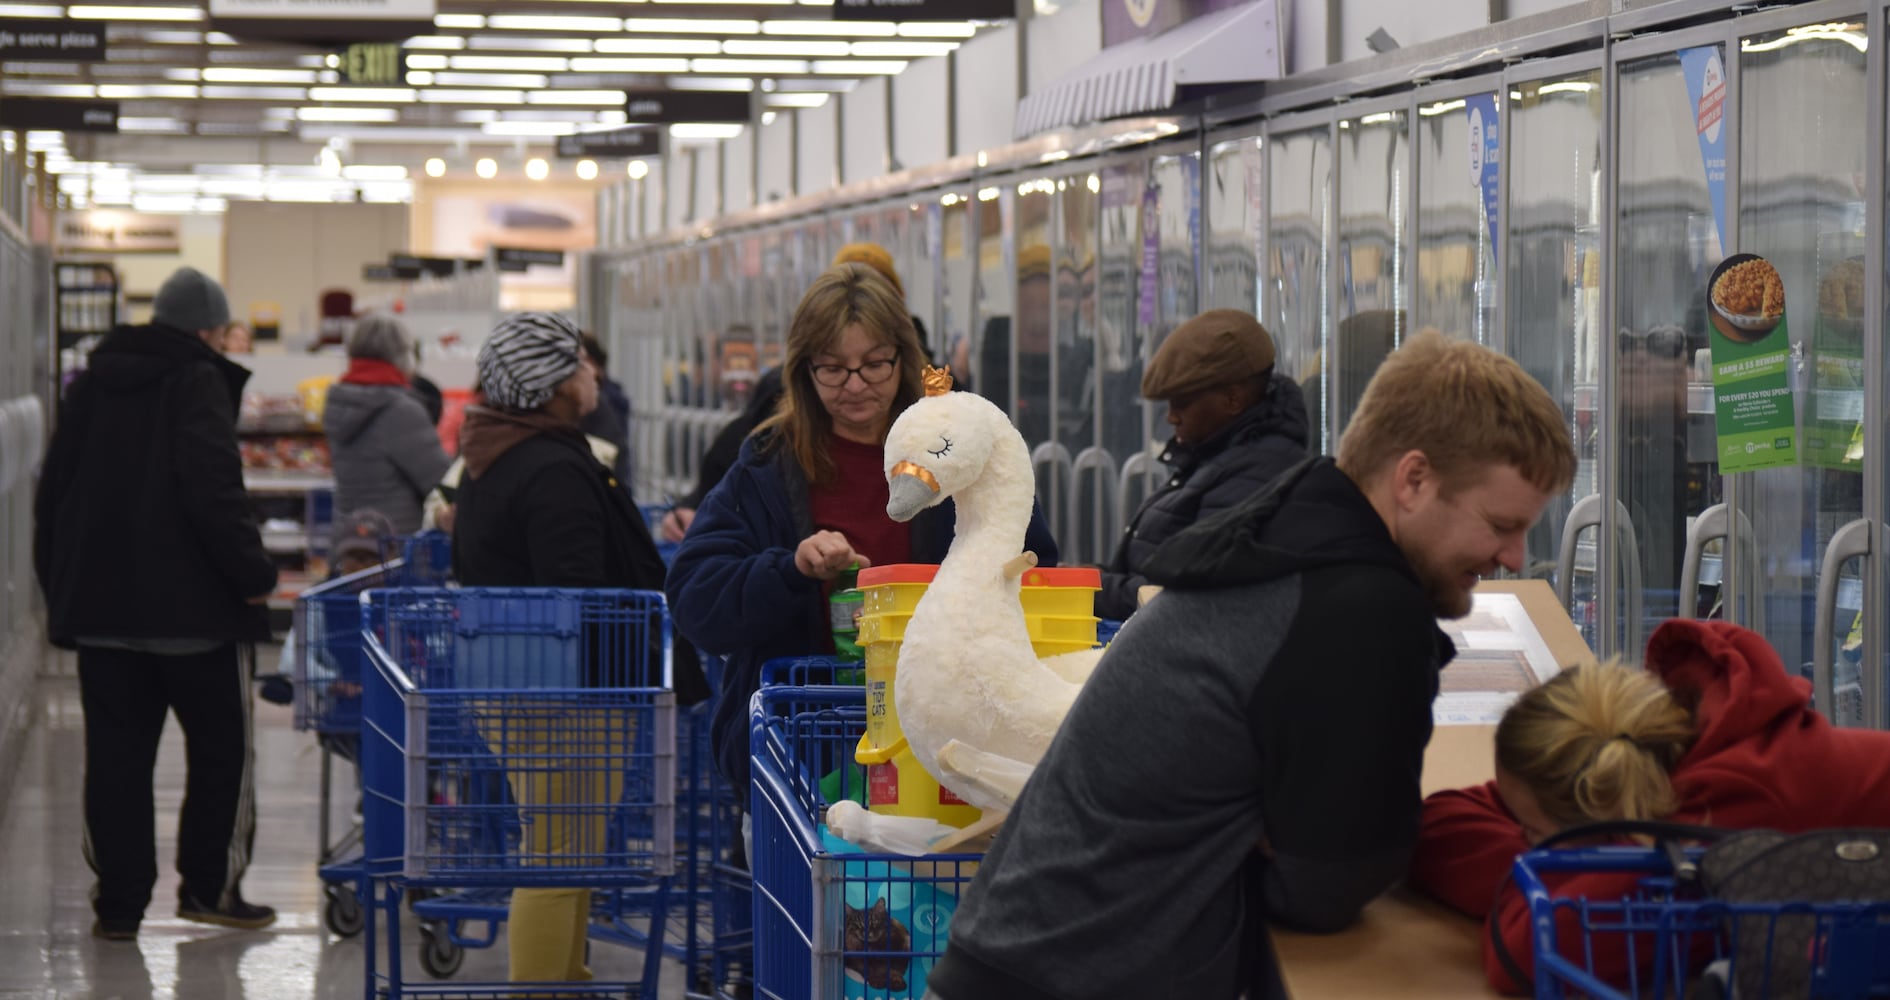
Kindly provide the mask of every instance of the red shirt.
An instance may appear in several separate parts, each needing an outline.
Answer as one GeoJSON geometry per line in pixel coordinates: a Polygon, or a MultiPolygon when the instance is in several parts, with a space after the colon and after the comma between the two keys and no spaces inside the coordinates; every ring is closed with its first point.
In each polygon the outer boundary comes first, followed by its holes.
{"type": "Polygon", "coordinates": [[[836,531],[845,536],[856,551],[865,554],[874,566],[911,562],[911,525],[895,522],[886,514],[890,491],[884,472],[883,448],[829,436],[828,449],[837,473],[833,482],[825,486],[809,486],[810,513],[816,529],[836,531]]]}

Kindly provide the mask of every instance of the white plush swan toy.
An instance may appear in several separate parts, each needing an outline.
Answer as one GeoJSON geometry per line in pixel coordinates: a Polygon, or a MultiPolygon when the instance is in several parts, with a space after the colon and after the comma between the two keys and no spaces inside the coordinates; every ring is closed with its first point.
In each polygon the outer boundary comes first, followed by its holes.
{"type": "Polygon", "coordinates": [[[1032,649],[1019,597],[1020,575],[1036,561],[1023,547],[1033,507],[1034,479],[1025,442],[1000,409],[981,396],[950,392],[949,371],[926,370],[926,395],[894,421],[885,444],[885,468],[890,486],[889,517],[902,522],[951,497],[956,505],[956,537],[904,631],[894,692],[895,705],[907,743],[924,767],[946,787],[983,810],[1008,811],[1101,655],[1100,649],[1039,659],[1032,649]]]}

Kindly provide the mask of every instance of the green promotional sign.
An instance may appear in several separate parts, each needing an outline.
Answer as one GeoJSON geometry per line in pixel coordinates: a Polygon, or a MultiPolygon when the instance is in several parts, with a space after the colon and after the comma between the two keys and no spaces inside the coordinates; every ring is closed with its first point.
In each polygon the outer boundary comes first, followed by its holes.
{"type": "Polygon", "coordinates": [[[1785,317],[1783,284],[1771,263],[1753,254],[1733,254],[1716,268],[1708,285],[1719,465],[1722,473],[1735,473],[1796,464],[1797,456],[1793,398],[1789,383],[1790,338],[1785,317]]]}

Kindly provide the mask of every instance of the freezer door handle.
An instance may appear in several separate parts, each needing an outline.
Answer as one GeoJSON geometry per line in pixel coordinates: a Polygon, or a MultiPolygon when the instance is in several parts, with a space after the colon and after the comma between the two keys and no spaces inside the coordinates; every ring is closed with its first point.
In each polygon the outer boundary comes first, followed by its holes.
{"type": "Polygon", "coordinates": [[[1818,576],[1813,633],[1813,675],[1815,707],[1834,723],[1840,722],[1836,714],[1835,660],[1832,639],[1835,628],[1838,590],[1843,566],[1852,559],[1870,556],[1872,549],[1872,522],[1867,519],[1859,519],[1847,523],[1836,531],[1827,545],[1818,576]]]}
{"type": "MultiPolygon", "coordinates": [[[[1748,565],[1756,555],[1756,536],[1749,518],[1742,510],[1735,515],[1729,504],[1721,503],[1707,508],[1696,517],[1689,529],[1682,566],[1677,608],[1679,617],[1694,619],[1706,546],[1714,540],[1723,541],[1728,539],[1735,521],[1737,525],[1737,544],[1733,548],[1742,554],[1741,566],[1748,565]]],[[[1722,547],[1722,594],[1726,592],[1726,582],[1732,578],[1733,550],[1722,547]]]]}
{"type": "MultiPolygon", "coordinates": [[[[1645,642],[1644,597],[1642,589],[1642,571],[1638,537],[1626,505],[1617,499],[1614,504],[1616,545],[1626,586],[1629,646],[1633,656],[1639,657],[1645,642]]],[[[1559,602],[1572,613],[1573,580],[1579,535],[1590,528],[1600,528],[1604,502],[1599,494],[1591,494],[1579,500],[1572,506],[1565,522],[1558,558],[1555,588],[1559,602]]],[[[1605,591],[1605,587],[1596,586],[1597,595],[1605,591]]]]}

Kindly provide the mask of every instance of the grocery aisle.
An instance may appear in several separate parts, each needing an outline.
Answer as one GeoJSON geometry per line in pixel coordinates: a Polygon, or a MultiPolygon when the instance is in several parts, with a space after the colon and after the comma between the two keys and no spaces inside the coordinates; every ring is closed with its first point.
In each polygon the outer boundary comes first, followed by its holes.
{"type": "MultiPolygon", "coordinates": [[[[0,821],[0,1000],[287,1000],[291,998],[356,998],[364,996],[361,941],[336,939],[321,926],[322,887],[314,872],[320,758],[309,735],[292,730],[289,709],[257,702],[258,819],[256,857],[243,884],[245,898],[279,908],[279,922],[264,932],[241,932],[189,923],[172,916],[177,877],[170,867],[184,778],[182,734],[174,723],[168,727],[156,774],[161,877],[137,943],[114,943],[91,938],[90,875],[80,851],[83,730],[76,679],[58,676],[40,681],[32,710],[37,716],[0,821]]],[[[503,949],[469,952],[459,981],[494,981],[504,979],[503,949]]],[[[592,966],[602,976],[637,968],[637,958],[599,947],[592,966]]],[[[662,998],[681,997],[681,966],[666,962],[662,998]]],[[[344,822],[353,797],[337,792],[337,822],[344,822]]]]}

